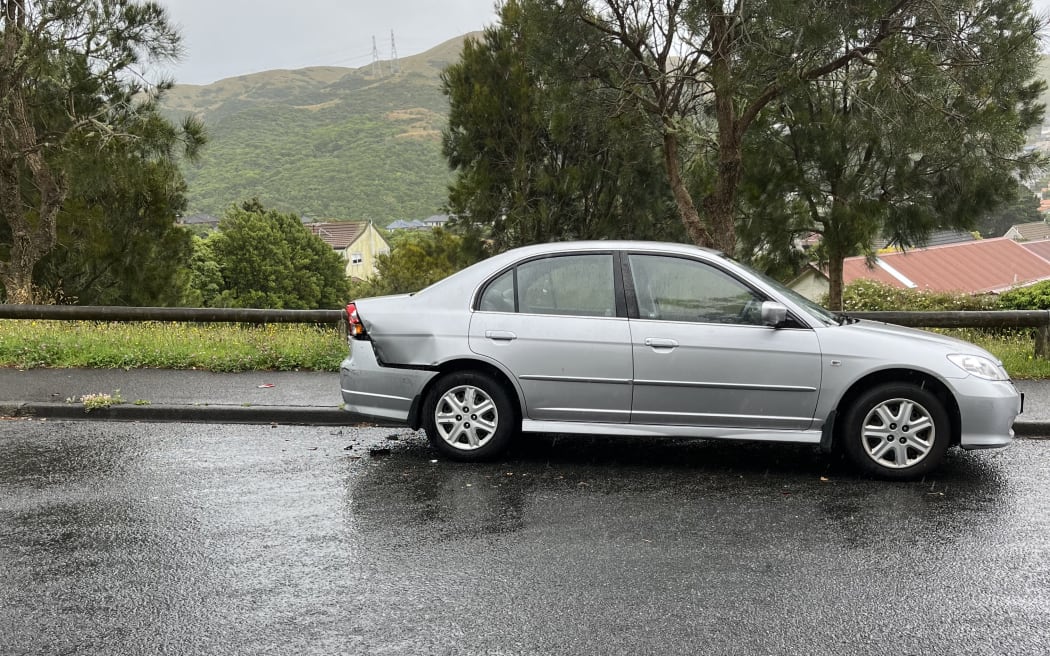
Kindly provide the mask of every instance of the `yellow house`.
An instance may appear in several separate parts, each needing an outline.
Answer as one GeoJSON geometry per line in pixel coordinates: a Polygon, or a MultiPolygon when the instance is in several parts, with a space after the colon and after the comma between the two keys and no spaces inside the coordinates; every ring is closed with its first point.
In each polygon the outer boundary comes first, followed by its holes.
{"type": "Polygon", "coordinates": [[[344,221],[304,224],[308,229],[339,253],[345,262],[345,271],[348,278],[363,280],[376,273],[375,261],[378,254],[389,254],[390,246],[371,222],[344,221]]]}

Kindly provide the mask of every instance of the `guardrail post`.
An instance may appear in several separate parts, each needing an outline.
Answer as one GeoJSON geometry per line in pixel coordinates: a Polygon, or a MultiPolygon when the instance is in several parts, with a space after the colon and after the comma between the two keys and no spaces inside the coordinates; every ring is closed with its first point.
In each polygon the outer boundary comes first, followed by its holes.
{"type": "Polygon", "coordinates": [[[1047,311],[1047,315],[1043,324],[1036,327],[1035,336],[1035,356],[1038,358],[1047,358],[1050,345],[1050,311],[1047,311]]]}

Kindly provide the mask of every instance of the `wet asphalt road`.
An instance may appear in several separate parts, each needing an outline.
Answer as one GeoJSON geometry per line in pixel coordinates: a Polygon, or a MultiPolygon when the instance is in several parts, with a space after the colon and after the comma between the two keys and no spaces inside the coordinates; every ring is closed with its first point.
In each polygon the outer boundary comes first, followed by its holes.
{"type": "Polygon", "coordinates": [[[420,435],[406,431],[277,426],[0,421],[0,654],[1047,654],[1050,641],[1050,441],[1022,440],[1003,451],[953,454],[936,478],[905,484],[864,480],[809,448],[688,441],[545,437],[524,439],[505,462],[480,466],[436,461],[420,435]]]}

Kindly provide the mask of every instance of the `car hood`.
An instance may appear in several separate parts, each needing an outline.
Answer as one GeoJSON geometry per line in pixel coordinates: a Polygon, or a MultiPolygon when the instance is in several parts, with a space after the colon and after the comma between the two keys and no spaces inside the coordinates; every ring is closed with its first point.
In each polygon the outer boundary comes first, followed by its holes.
{"type": "Polygon", "coordinates": [[[853,335],[859,335],[867,334],[875,338],[893,339],[897,337],[905,338],[913,344],[916,339],[927,343],[931,346],[941,346],[946,352],[957,353],[967,353],[984,356],[997,361],[999,360],[983,349],[969,342],[951,337],[918,329],[868,320],[859,320],[853,323],[843,325],[833,329],[846,331],[853,335]]]}

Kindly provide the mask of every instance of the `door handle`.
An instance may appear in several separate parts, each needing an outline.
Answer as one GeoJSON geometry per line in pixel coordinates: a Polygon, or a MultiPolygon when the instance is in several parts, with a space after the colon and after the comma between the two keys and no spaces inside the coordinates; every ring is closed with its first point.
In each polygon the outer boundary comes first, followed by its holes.
{"type": "Polygon", "coordinates": [[[494,330],[487,330],[485,333],[486,338],[498,341],[510,341],[516,339],[516,334],[510,331],[494,330]]]}
{"type": "Polygon", "coordinates": [[[655,348],[666,348],[671,349],[675,348],[679,345],[677,341],[672,339],[658,338],[646,338],[644,341],[645,345],[655,348]]]}

